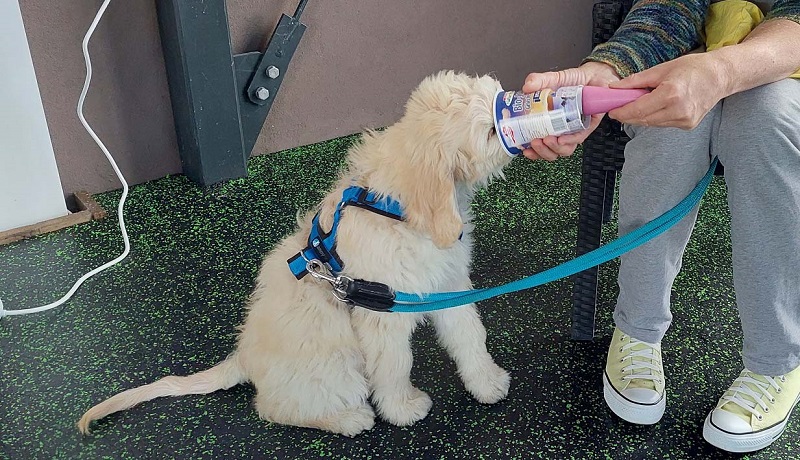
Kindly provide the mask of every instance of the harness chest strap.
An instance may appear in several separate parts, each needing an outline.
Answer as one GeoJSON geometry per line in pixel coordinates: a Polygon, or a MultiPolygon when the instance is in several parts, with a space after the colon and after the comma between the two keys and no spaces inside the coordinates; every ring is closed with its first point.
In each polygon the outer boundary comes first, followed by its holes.
{"type": "Polygon", "coordinates": [[[287,261],[290,269],[298,280],[303,278],[308,272],[307,265],[309,261],[316,260],[320,261],[332,274],[337,275],[343,270],[344,265],[336,250],[336,237],[343,209],[348,206],[356,206],[374,213],[397,220],[403,220],[402,208],[399,202],[389,197],[383,197],[362,187],[356,186],[350,186],[343,191],[342,198],[335,210],[330,231],[325,232],[320,223],[320,211],[314,216],[310,233],[305,248],[287,261]]]}

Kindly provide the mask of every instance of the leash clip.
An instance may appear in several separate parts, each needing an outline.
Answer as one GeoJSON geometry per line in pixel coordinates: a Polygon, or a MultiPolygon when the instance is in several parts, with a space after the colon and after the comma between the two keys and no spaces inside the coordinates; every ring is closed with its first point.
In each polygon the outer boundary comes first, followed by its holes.
{"type": "Polygon", "coordinates": [[[318,259],[307,260],[306,270],[314,279],[326,281],[332,285],[334,295],[339,301],[378,312],[389,312],[394,305],[395,295],[391,288],[385,284],[350,278],[345,276],[332,276],[324,271],[324,266],[318,259]]]}
{"type": "Polygon", "coordinates": [[[313,278],[318,280],[327,281],[333,288],[334,296],[341,301],[346,302],[346,295],[347,293],[345,287],[349,278],[341,276],[333,276],[327,273],[323,264],[317,259],[310,259],[312,260],[307,260],[306,269],[313,278]]]}

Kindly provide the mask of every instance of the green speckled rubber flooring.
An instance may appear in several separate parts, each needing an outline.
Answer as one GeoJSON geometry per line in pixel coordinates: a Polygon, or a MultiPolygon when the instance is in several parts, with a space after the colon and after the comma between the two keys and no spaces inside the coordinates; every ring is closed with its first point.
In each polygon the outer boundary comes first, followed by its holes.
{"type": "MultiPolygon", "coordinates": [[[[400,429],[380,421],[372,431],[350,439],[312,430],[270,425],[259,420],[251,406],[252,388],[244,385],[209,395],[155,400],[97,422],[92,437],[80,437],[74,424],[85,409],[116,392],[149,382],[167,374],[185,374],[211,367],[229,352],[261,257],[293,227],[296,210],[311,207],[331,183],[352,137],[251,159],[249,177],[212,188],[199,188],[180,175],[133,187],[125,213],[133,247],[129,260],[87,282],[68,305],[38,315],[3,318],[0,325],[0,457],[12,459],[245,459],[342,458],[365,459],[663,459],[730,458],[703,442],[700,429],[705,415],[740,369],[740,331],[733,300],[728,223],[723,179],[716,178],[701,209],[697,231],[686,252],[685,267],[674,287],[674,324],[663,343],[670,401],[664,419],[654,427],[633,426],[612,416],[602,400],[601,372],[611,331],[610,317],[616,290],[614,261],[601,268],[597,340],[592,343],[569,340],[570,284],[568,279],[480,304],[488,332],[488,345],[499,364],[511,372],[513,380],[508,399],[494,406],[482,406],[469,397],[445,353],[439,349],[430,328],[424,327],[415,335],[414,383],[431,394],[435,405],[427,418],[414,426],[400,429]]],[[[477,222],[474,279],[479,287],[517,279],[572,258],[576,231],[580,160],[578,156],[552,164],[517,160],[507,170],[507,180],[494,183],[474,202],[477,222]]],[[[119,191],[97,196],[112,217],[0,248],[0,295],[9,310],[35,306],[58,299],[80,275],[116,256],[123,249],[114,214],[119,191]]],[[[776,445],[743,459],[800,459],[799,423],[796,417],[776,445]]],[[[613,237],[617,229],[608,224],[605,239],[613,237]]]]}

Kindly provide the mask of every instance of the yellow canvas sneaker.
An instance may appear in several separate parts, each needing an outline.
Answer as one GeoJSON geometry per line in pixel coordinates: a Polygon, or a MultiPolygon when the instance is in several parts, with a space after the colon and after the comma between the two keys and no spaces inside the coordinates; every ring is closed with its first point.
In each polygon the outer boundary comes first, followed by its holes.
{"type": "Polygon", "coordinates": [[[787,374],[779,376],[764,376],[753,373],[745,369],[720,399],[715,409],[710,412],[705,421],[703,435],[708,442],[721,449],[731,452],[752,452],[766,447],[776,440],[783,432],[793,409],[800,399],[800,367],[787,374]]]}
{"type": "Polygon", "coordinates": [[[625,334],[617,328],[615,328],[608,354],[606,367],[603,378],[604,398],[608,406],[617,416],[631,423],[648,425],[656,423],[662,418],[666,406],[665,383],[660,344],[652,344],[640,341],[625,334]]]}

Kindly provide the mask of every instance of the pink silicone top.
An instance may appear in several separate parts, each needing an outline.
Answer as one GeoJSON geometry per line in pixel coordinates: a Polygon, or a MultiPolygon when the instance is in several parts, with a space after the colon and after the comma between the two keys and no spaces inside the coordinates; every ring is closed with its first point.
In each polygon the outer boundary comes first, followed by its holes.
{"type": "Polygon", "coordinates": [[[613,89],[605,87],[591,86],[585,86],[582,91],[582,107],[584,115],[591,115],[604,113],[627,104],[637,99],[643,95],[649,93],[649,90],[639,89],[613,89]]]}

